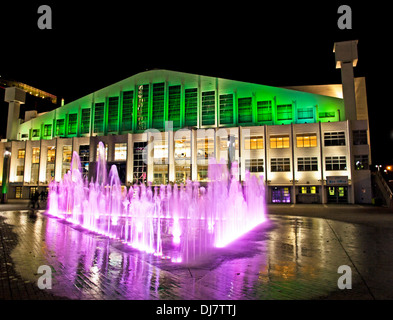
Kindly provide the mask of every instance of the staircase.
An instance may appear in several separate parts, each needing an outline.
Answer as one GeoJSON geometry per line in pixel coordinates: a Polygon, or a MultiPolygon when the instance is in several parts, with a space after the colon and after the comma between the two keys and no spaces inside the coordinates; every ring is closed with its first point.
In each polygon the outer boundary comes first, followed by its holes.
{"type": "Polygon", "coordinates": [[[379,170],[378,172],[372,172],[372,182],[374,194],[374,198],[383,200],[382,201],[383,205],[393,209],[393,193],[386,181],[383,177],[379,170]]]}

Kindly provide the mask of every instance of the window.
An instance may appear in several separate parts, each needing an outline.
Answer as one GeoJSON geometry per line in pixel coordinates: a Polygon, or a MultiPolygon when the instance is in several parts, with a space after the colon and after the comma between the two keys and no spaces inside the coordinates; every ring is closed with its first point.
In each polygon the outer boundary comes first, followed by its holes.
{"type": "Polygon", "coordinates": [[[298,167],[298,171],[318,171],[318,162],[317,157],[302,157],[297,159],[298,167]]]}
{"type": "Polygon", "coordinates": [[[369,169],[368,156],[369,155],[355,155],[354,157],[355,165],[355,169],[358,170],[367,170],[369,169]]]}
{"type": "Polygon", "coordinates": [[[257,136],[253,137],[246,137],[245,140],[245,149],[248,150],[264,149],[263,142],[263,136],[257,136]]]}
{"type": "Polygon", "coordinates": [[[38,129],[33,129],[32,132],[32,137],[39,137],[40,135],[40,130],[38,129]]]}
{"type": "Polygon", "coordinates": [[[286,172],[290,171],[290,158],[272,158],[271,161],[271,172],[286,172]]]}
{"type": "Polygon", "coordinates": [[[146,130],[148,127],[148,116],[149,94],[149,85],[140,85],[138,88],[137,112],[137,125],[136,129],[140,131],[141,130],[146,130]]]}
{"type": "Polygon", "coordinates": [[[345,132],[341,131],[342,132],[325,132],[324,135],[324,143],[325,147],[328,146],[345,146],[345,132]]]}
{"type": "Polygon", "coordinates": [[[71,167],[70,167],[72,156],[72,146],[63,146],[62,161],[62,177],[69,171],[71,167]]]}
{"type": "Polygon", "coordinates": [[[164,113],[165,91],[165,84],[163,83],[155,83],[157,84],[153,84],[153,99],[152,106],[153,110],[152,115],[152,127],[159,130],[164,128],[164,113]]]}
{"type": "Polygon", "coordinates": [[[32,148],[32,163],[34,164],[38,164],[40,161],[40,149],[39,147],[36,147],[32,148]]]}
{"type": "Polygon", "coordinates": [[[197,112],[198,96],[198,92],[196,88],[192,89],[186,89],[185,92],[185,126],[197,126],[197,112]]]}
{"type": "Polygon", "coordinates": [[[88,145],[80,145],[79,150],[79,155],[81,164],[81,168],[83,177],[87,177],[88,175],[89,170],[90,152],[90,146],[88,145]]]}
{"type": "Polygon", "coordinates": [[[298,109],[298,120],[306,120],[313,119],[314,117],[313,108],[311,107],[307,108],[302,108],[298,109]]]}
{"type": "Polygon", "coordinates": [[[115,158],[114,156],[115,161],[126,161],[127,157],[127,143],[116,143],[115,146],[115,158]]]}
{"type": "Polygon", "coordinates": [[[264,160],[262,159],[246,159],[245,162],[245,168],[251,173],[260,173],[264,172],[264,160]]]}
{"type": "Polygon", "coordinates": [[[335,116],[335,112],[320,112],[319,114],[319,118],[334,118],[335,116]]]}
{"type": "Polygon", "coordinates": [[[91,110],[90,108],[86,108],[81,110],[81,124],[80,133],[82,134],[86,134],[90,132],[90,116],[91,110]]]}
{"type": "MultiPolygon", "coordinates": [[[[108,158],[108,144],[106,143],[104,143],[105,149],[105,160],[109,159],[108,158]]],[[[99,143],[97,144],[96,153],[96,161],[98,161],[99,157],[99,143]]]]}
{"type": "Polygon", "coordinates": [[[238,122],[241,123],[248,123],[252,122],[252,98],[250,97],[246,97],[248,98],[239,98],[238,101],[238,122]]]}
{"type": "Polygon", "coordinates": [[[68,134],[76,134],[77,132],[77,114],[69,114],[68,117],[68,134]]]}
{"type": "Polygon", "coordinates": [[[117,97],[110,97],[108,100],[108,127],[107,131],[110,132],[117,132],[118,130],[118,114],[119,102],[119,98],[117,97]]]}
{"type": "Polygon", "coordinates": [[[65,120],[63,119],[57,119],[56,122],[56,136],[63,136],[65,133],[65,120]]]}
{"type": "Polygon", "coordinates": [[[20,159],[24,159],[25,157],[25,149],[18,149],[18,154],[17,158],[20,159]]]}
{"type": "Polygon", "coordinates": [[[335,156],[331,157],[326,157],[325,160],[326,171],[339,170],[345,170],[347,169],[346,164],[346,157],[344,156],[335,156]]]}
{"type": "Polygon", "coordinates": [[[203,126],[208,125],[214,125],[215,123],[215,91],[211,91],[207,92],[202,92],[202,124],[203,126]]]}
{"type": "Polygon", "coordinates": [[[271,149],[282,148],[289,148],[289,136],[273,136],[275,137],[270,137],[270,147],[271,149]]]}
{"type": "Polygon", "coordinates": [[[147,160],[143,160],[147,158],[146,151],[147,142],[135,142],[134,144],[133,157],[133,177],[134,183],[139,183],[139,182],[143,183],[146,181],[147,173],[147,160]]]}
{"type": "Polygon", "coordinates": [[[15,187],[15,198],[17,199],[21,199],[22,197],[22,187],[18,186],[20,187],[15,187]]]}
{"type": "Polygon", "coordinates": [[[233,116],[233,94],[226,94],[224,95],[220,95],[219,101],[220,109],[220,124],[233,124],[234,121],[233,116]]]}
{"type": "Polygon", "coordinates": [[[214,151],[214,138],[200,138],[198,139],[197,140],[197,159],[207,159],[211,157],[214,157],[215,152],[214,151]]]}
{"type": "Polygon", "coordinates": [[[52,124],[45,124],[44,127],[44,137],[51,137],[52,133],[52,124]]]}
{"type": "Polygon", "coordinates": [[[297,147],[300,148],[317,147],[317,135],[315,134],[298,134],[296,135],[297,147]]]}
{"type": "Polygon", "coordinates": [[[133,98],[134,96],[133,91],[125,91],[121,94],[123,94],[123,98],[122,119],[122,130],[127,131],[133,130],[132,129],[132,124],[133,104],[133,98]]]}
{"type": "Polygon", "coordinates": [[[174,155],[175,163],[175,183],[179,184],[181,183],[185,183],[187,179],[191,179],[191,141],[190,137],[184,137],[180,140],[174,140],[174,147],[175,151],[174,155]]]}
{"type": "Polygon", "coordinates": [[[287,120],[292,120],[292,104],[288,104],[286,105],[277,105],[277,119],[278,121],[287,120]]]}
{"type": "Polygon", "coordinates": [[[304,194],[315,194],[319,193],[319,188],[318,188],[315,186],[301,186],[303,187],[299,187],[299,193],[304,194]]]}
{"type": "Polygon", "coordinates": [[[357,130],[353,131],[353,144],[356,145],[367,145],[367,130],[357,130]]]}
{"type": "Polygon", "coordinates": [[[169,86],[168,93],[169,93],[168,102],[168,121],[172,121],[173,123],[173,128],[180,128],[180,108],[181,90],[181,86],[179,85],[177,86],[169,86]]]}
{"type": "Polygon", "coordinates": [[[258,101],[257,104],[257,121],[259,122],[272,121],[272,101],[270,100],[266,101],[258,101]]]}
{"type": "Polygon", "coordinates": [[[54,163],[55,161],[56,149],[53,145],[52,147],[48,147],[47,154],[47,162],[50,163],[54,163]]]}
{"type": "Polygon", "coordinates": [[[19,176],[23,176],[24,174],[24,165],[20,166],[17,166],[16,175],[19,176]]]}
{"type": "Polygon", "coordinates": [[[103,133],[104,129],[104,110],[105,104],[103,103],[97,103],[95,104],[94,117],[94,133],[103,133]]]}

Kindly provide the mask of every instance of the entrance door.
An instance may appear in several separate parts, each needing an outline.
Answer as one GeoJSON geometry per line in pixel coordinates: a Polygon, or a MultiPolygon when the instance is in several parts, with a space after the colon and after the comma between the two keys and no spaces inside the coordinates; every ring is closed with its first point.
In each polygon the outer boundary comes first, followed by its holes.
{"type": "Polygon", "coordinates": [[[328,203],[348,203],[348,187],[344,186],[329,186],[328,189],[328,195],[327,199],[328,203]]]}
{"type": "Polygon", "coordinates": [[[290,203],[291,201],[290,196],[290,192],[289,187],[273,187],[272,190],[272,202],[275,203],[290,203]]]}

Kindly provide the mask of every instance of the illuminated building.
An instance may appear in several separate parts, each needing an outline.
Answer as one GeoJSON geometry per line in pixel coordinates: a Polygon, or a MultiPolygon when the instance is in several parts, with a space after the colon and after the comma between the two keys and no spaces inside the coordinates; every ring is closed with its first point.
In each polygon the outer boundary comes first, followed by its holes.
{"type": "Polygon", "coordinates": [[[108,165],[117,165],[122,183],[127,186],[140,182],[150,182],[154,185],[170,182],[180,184],[189,179],[203,183],[207,178],[207,166],[209,157],[228,160],[228,140],[233,142],[232,155],[241,167],[235,176],[243,181],[247,170],[256,175],[264,175],[268,202],[315,203],[339,202],[348,203],[371,203],[370,145],[365,78],[353,78],[353,68],[357,60],[356,41],[335,43],[337,67],[342,69],[343,85],[322,85],[281,88],[211,77],[164,70],[153,70],[140,73],[25,122],[14,121],[15,135],[0,145],[0,151],[9,150],[11,154],[9,198],[28,197],[33,187],[47,187],[51,180],[59,181],[70,168],[73,151],[80,155],[83,172],[89,179],[94,176],[98,142],[102,141],[106,145],[108,165]]]}

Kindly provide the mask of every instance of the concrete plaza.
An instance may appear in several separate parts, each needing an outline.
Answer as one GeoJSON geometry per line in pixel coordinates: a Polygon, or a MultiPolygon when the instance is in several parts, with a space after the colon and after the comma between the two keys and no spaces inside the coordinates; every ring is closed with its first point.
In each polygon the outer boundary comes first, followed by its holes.
{"type": "Polygon", "coordinates": [[[313,299],[393,299],[393,254],[393,213],[389,208],[355,205],[268,205],[268,220],[226,248],[220,249],[198,262],[186,265],[173,263],[135,250],[119,242],[86,231],[44,214],[43,210],[34,212],[27,209],[27,202],[12,202],[0,206],[0,299],[14,300],[19,299],[40,300],[44,299],[115,300],[259,300],[272,299],[276,300],[313,299]],[[341,275],[337,269],[342,265],[350,266],[352,273],[352,289],[340,290],[336,284],[341,275]],[[43,265],[49,266],[52,274],[52,289],[39,289],[37,285],[41,274],[37,269],[43,265]]]}

